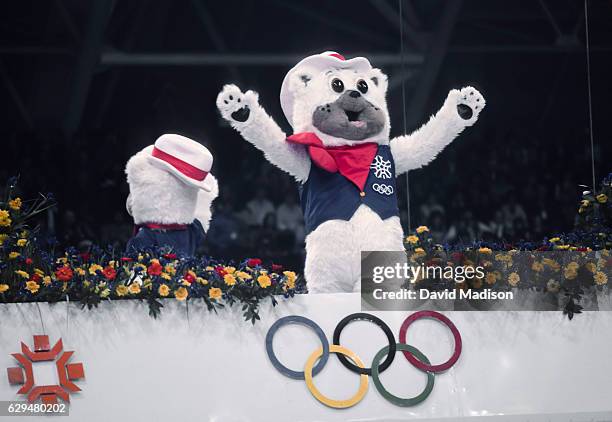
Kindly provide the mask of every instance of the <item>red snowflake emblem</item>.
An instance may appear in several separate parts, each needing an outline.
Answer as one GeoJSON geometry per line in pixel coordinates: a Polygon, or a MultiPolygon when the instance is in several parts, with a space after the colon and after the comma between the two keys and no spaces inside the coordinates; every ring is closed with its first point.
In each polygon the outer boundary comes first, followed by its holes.
{"type": "Polygon", "coordinates": [[[69,392],[77,392],[82,390],[71,381],[84,378],[84,368],[82,363],[67,363],[74,351],[63,351],[63,345],[61,337],[51,349],[48,335],[33,335],[35,351],[31,351],[27,345],[21,342],[21,353],[15,353],[11,355],[22,365],[17,367],[7,368],[9,383],[13,385],[22,385],[17,394],[27,394],[28,402],[34,402],[40,397],[43,403],[57,403],[57,397],[62,398],[65,402],[69,402],[69,392]],[[59,381],[59,385],[47,385],[39,386],[35,384],[32,362],[55,361],[59,381]]]}

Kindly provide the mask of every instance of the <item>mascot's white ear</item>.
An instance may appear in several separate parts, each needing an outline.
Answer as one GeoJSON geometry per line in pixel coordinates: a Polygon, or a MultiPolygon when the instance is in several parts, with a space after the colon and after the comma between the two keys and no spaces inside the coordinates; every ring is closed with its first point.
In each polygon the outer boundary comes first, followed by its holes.
{"type": "Polygon", "coordinates": [[[387,91],[388,84],[388,80],[387,76],[381,70],[377,68],[373,68],[369,73],[369,79],[377,86],[380,91],[385,92],[387,91]]]}
{"type": "Polygon", "coordinates": [[[314,77],[315,73],[314,69],[307,67],[301,67],[291,74],[289,82],[289,88],[290,92],[294,93],[298,93],[304,91],[309,85],[312,81],[314,77]]]}

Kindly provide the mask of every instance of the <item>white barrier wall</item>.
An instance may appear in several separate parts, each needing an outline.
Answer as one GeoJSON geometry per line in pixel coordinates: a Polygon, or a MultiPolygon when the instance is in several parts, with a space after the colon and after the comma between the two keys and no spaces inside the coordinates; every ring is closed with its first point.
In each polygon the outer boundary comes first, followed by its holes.
{"type": "MultiPolygon", "coordinates": [[[[359,294],[331,295],[305,295],[281,302],[275,309],[267,303],[261,311],[262,320],[254,326],[242,320],[239,308],[219,311],[219,315],[210,314],[204,306],[190,303],[188,314],[185,303],[167,299],[159,320],[149,318],[146,304],[134,301],[105,303],[92,312],[80,310],[76,304],[39,305],[51,346],[61,336],[65,350],[75,350],[72,362],[84,362],[86,379],[75,382],[84,391],[72,395],[69,420],[94,422],[115,420],[146,421],[384,421],[428,419],[455,420],[487,415],[495,420],[612,420],[612,312],[586,312],[570,321],[559,312],[445,312],[460,330],[463,340],[463,352],[457,364],[447,372],[436,376],[433,392],[425,402],[413,408],[398,408],[382,399],[371,381],[365,398],[353,408],[342,410],[327,408],[312,397],[303,381],[291,380],[277,372],[266,357],[264,341],[268,327],[281,316],[299,314],[315,320],[324,330],[330,343],[335,325],[346,315],[360,310],[359,294]]],[[[37,304],[0,304],[0,363],[3,368],[17,366],[11,353],[19,352],[21,340],[32,348],[32,334],[43,334],[37,304]]],[[[278,331],[274,343],[279,360],[298,371],[320,342],[306,327],[287,326],[278,331]]],[[[408,342],[422,350],[435,364],[445,361],[452,352],[452,336],[445,327],[433,321],[418,321],[409,329],[408,342]]],[[[386,344],[386,339],[379,327],[360,321],[351,324],[342,332],[342,344],[357,353],[368,366],[376,352],[386,344]]],[[[332,354],[324,371],[314,378],[318,389],[334,399],[347,398],[357,392],[358,376],[347,371],[332,354]]],[[[399,352],[392,365],[380,378],[394,394],[406,397],[416,395],[425,386],[425,375],[412,367],[399,352]]],[[[7,380],[6,371],[2,369],[0,400],[26,399],[7,380]]],[[[408,312],[378,312],[397,336],[400,325],[408,312]]]]}

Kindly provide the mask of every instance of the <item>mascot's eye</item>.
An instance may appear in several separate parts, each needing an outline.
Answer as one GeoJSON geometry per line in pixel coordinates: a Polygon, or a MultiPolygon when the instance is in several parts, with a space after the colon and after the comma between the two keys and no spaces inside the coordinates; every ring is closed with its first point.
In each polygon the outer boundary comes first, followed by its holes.
{"type": "Polygon", "coordinates": [[[368,91],[368,87],[367,83],[363,80],[359,80],[357,84],[357,89],[363,94],[364,94],[368,91]]]}
{"type": "Polygon", "coordinates": [[[331,86],[334,91],[338,93],[340,93],[344,91],[344,84],[341,79],[335,78],[331,81],[331,86]]]}

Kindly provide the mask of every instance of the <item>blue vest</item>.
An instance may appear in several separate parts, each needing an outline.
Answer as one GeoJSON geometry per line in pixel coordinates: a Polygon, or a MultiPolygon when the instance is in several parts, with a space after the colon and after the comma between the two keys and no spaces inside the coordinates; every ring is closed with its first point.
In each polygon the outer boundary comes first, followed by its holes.
{"type": "Polygon", "coordinates": [[[396,182],[394,162],[389,145],[379,145],[370,169],[363,193],[362,194],[357,186],[338,172],[332,173],[320,168],[313,164],[306,182],[300,186],[300,195],[305,224],[306,234],[312,232],[321,224],[330,220],[339,220],[348,221],[361,204],[365,204],[383,220],[395,216],[399,216],[399,212],[396,193],[396,182]]]}

